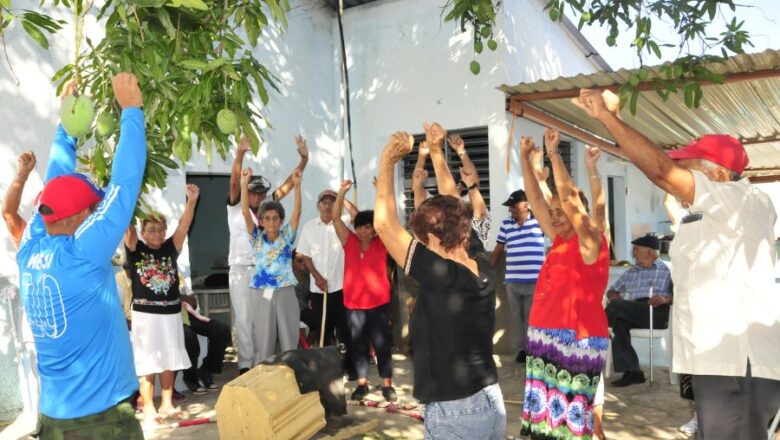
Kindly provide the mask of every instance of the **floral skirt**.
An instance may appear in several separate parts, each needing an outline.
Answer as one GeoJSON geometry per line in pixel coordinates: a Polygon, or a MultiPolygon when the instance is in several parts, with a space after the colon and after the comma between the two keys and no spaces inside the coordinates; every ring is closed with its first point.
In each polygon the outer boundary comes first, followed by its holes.
{"type": "Polygon", "coordinates": [[[593,402],[599,383],[601,373],[604,367],[609,341],[608,337],[589,337],[577,340],[575,330],[563,329],[547,329],[529,326],[528,333],[525,388],[521,435],[540,440],[557,439],[591,439],[593,431],[593,402]]]}

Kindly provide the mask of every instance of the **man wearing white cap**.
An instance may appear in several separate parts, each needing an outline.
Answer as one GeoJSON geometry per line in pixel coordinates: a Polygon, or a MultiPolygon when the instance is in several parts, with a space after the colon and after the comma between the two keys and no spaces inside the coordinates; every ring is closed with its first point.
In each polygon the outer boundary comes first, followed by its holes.
{"type": "Polygon", "coordinates": [[[618,117],[617,110],[608,110],[605,98],[614,102],[616,96],[610,92],[582,89],[575,103],[604,125],[630,161],[642,171],[654,184],[688,205],[691,213],[682,220],[670,250],[675,296],[673,327],[673,368],[675,372],[692,374],[699,428],[697,438],[718,439],[757,439],[766,437],[767,424],[780,405],[780,296],[774,278],[776,257],[774,232],[775,210],[769,197],[740,176],[748,163],[747,151],[738,140],[728,135],[705,135],[681,148],[667,153],[618,117]]]}
{"type": "MultiPolygon", "coordinates": [[[[312,312],[315,318],[321,320],[323,305],[323,295],[327,293],[327,303],[324,344],[331,346],[334,342],[334,329],[338,341],[344,343],[347,348],[344,365],[351,378],[357,379],[350,356],[351,337],[343,301],[344,255],[342,244],[336,233],[332,220],[332,211],[337,195],[334,191],[327,189],[319,194],[317,200],[318,217],[310,220],[304,225],[299,236],[297,252],[302,258],[311,278],[310,283],[312,312]]],[[[345,205],[352,219],[357,214],[357,208],[346,199],[345,205]]],[[[344,224],[352,224],[351,220],[345,219],[344,224]]]]}

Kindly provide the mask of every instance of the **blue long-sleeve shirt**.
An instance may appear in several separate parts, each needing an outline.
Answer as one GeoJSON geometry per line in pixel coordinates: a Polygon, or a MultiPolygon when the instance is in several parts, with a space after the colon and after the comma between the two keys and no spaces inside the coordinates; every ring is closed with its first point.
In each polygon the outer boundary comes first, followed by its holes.
{"type": "MultiPolygon", "coordinates": [[[[111,180],[97,209],[81,225],[73,235],[47,235],[41,214],[35,213],[22,238],[17,256],[22,299],[36,343],[40,381],[40,412],[47,416],[60,419],[72,419],[102,412],[130,396],[138,387],[129,335],[116,288],[111,258],[130,222],[140,191],[146,160],[146,147],[143,111],[137,108],[126,108],[122,113],[119,143],[114,157],[111,180]]],[[[76,139],[66,135],[62,126],[58,126],[47,169],[46,182],[55,177],[75,171],[76,155],[76,139]]]]}

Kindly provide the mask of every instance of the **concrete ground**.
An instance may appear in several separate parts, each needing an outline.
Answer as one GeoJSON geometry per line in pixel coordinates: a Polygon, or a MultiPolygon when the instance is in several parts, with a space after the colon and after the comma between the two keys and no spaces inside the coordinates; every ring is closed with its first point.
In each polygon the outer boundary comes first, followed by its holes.
{"type": "MultiPolygon", "coordinates": [[[[689,403],[679,398],[678,386],[669,384],[668,370],[658,367],[655,372],[656,381],[653,385],[643,384],[622,388],[606,387],[606,403],[604,413],[604,429],[609,439],[685,439],[691,436],[678,432],[677,428],[691,418],[692,412],[689,403]]],[[[389,413],[381,409],[358,406],[349,406],[347,415],[329,420],[326,428],[316,435],[314,439],[423,439],[422,423],[410,417],[389,413]]],[[[517,364],[511,356],[499,356],[499,377],[507,409],[508,429],[507,433],[510,438],[519,435],[523,390],[524,364],[517,364]]],[[[145,432],[147,439],[219,439],[217,423],[170,429],[161,429],[145,432]]],[[[400,402],[413,403],[411,359],[397,353],[394,357],[394,380],[400,402]]],[[[212,417],[219,391],[213,391],[204,395],[196,396],[186,392],[187,400],[181,403],[181,407],[190,418],[212,417]]],[[[216,379],[220,386],[237,376],[235,363],[226,363],[225,371],[216,379]]],[[[381,384],[375,368],[368,380],[373,384],[381,384]]],[[[355,387],[355,382],[346,382],[347,397],[355,387]]],[[[381,393],[375,390],[369,397],[374,400],[382,400],[381,393]]]]}

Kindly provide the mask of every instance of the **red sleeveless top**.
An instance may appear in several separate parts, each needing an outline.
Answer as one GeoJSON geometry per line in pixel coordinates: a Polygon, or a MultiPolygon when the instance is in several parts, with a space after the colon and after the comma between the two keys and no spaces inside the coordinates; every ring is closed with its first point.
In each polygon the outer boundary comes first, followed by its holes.
{"type": "Polygon", "coordinates": [[[589,337],[608,337],[608,324],[602,301],[609,277],[609,251],[605,236],[601,235],[601,247],[597,260],[589,265],[584,262],[579,250],[578,236],[574,234],[569,240],[563,240],[560,236],[556,237],[540,271],[530,314],[529,324],[536,327],[552,329],[570,329],[576,331],[577,339],[589,337]]]}

